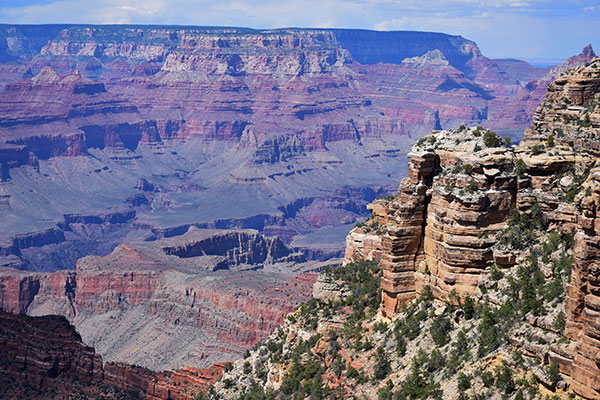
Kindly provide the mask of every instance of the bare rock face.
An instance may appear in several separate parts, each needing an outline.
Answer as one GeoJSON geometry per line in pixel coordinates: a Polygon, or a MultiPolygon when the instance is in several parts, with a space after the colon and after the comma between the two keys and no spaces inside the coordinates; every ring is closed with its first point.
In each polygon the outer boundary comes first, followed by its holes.
{"type": "Polygon", "coordinates": [[[52,379],[58,376],[63,375],[89,383],[100,381],[103,377],[102,360],[100,356],[95,353],[93,348],[85,346],[81,343],[81,338],[64,317],[60,316],[51,316],[40,319],[13,315],[0,310],[0,315],[2,323],[0,330],[0,347],[3,359],[12,361],[7,364],[3,363],[3,369],[2,374],[4,379],[11,377],[21,382],[29,381],[33,386],[39,389],[48,388],[52,383],[52,379]]]}
{"type": "Polygon", "coordinates": [[[379,260],[381,257],[381,238],[379,235],[372,233],[364,233],[362,229],[358,228],[353,228],[348,234],[346,241],[346,245],[344,257],[344,263],[346,263],[362,259],[373,260],[379,260]]]}
{"type": "Polygon", "coordinates": [[[248,347],[270,334],[297,305],[309,296],[316,275],[304,272],[320,265],[305,262],[302,255],[293,251],[276,238],[267,238],[252,230],[203,230],[191,228],[186,234],[149,242],[141,242],[122,245],[105,257],[92,256],[79,260],[76,272],[36,273],[14,270],[3,270],[0,274],[0,305],[7,311],[32,315],[61,314],[67,316],[77,328],[86,344],[92,344],[106,360],[134,363],[158,370],[192,365],[201,367],[237,358],[248,347]]]}
{"type": "Polygon", "coordinates": [[[206,370],[191,368],[174,371],[155,372],[138,366],[116,363],[103,364],[101,356],[95,353],[94,348],[83,345],[80,336],[63,316],[30,317],[22,315],[10,314],[0,310],[0,383],[0,395],[7,399],[49,399],[78,393],[87,398],[98,398],[117,399],[142,397],[153,400],[175,399],[180,400],[191,400],[221,376],[223,364],[216,365],[206,370]]]}
{"type": "MultiPolygon", "coordinates": [[[[576,171],[584,171],[595,165],[599,153],[597,136],[599,131],[598,114],[600,67],[600,60],[594,59],[584,67],[578,67],[563,74],[548,87],[548,95],[536,112],[533,126],[526,131],[523,146],[547,145],[548,140],[554,140],[560,148],[552,157],[540,156],[525,159],[528,170],[532,176],[532,184],[541,187],[547,187],[551,174],[561,171],[564,163],[571,163],[576,171]]],[[[567,300],[567,325],[566,334],[577,343],[574,360],[571,368],[572,386],[576,392],[588,398],[596,398],[600,395],[598,391],[599,361],[597,354],[599,350],[596,316],[597,272],[593,269],[599,257],[596,221],[598,206],[598,170],[592,168],[587,179],[583,184],[584,191],[576,196],[572,204],[561,204],[555,199],[547,204],[555,204],[548,214],[552,218],[575,230],[574,264],[567,300]]],[[[564,179],[559,182],[564,192],[575,186],[574,182],[564,179]]],[[[545,197],[552,199],[549,193],[545,197]]]]}
{"type": "MultiPolygon", "coordinates": [[[[334,228],[354,223],[364,215],[364,206],[379,195],[389,193],[405,170],[404,158],[413,140],[433,129],[454,128],[464,123],[493,124],[495,129],[526,128],[535,109],[513,112],[521,103],[536,104],[545,94],[545,84],[512,103],[508,100],[549,71],[514,60],[491,60],[483,56],[475,43],[461,37],[434,33],[307,29],[254,30],[250,29],[193,27],[7,26],[0,28],[0,178],[0,212],[5,225],[0,235],[0,265],[35,270],[73,269],[77,259],[87,255],[106,255],[129,236],[139,238],[194,225],[205,228],[253,228],[267,234],[278,234],[287,244],[298,238],[308,244],[304,253],[315,257],[338,256],[346,233],[334,228]],[[106,214],[128,216],[124,220],[106,219],[106,214]],[[325,235],[335,239],[321,246],[325,235]]],[[[585,63],[593,52],[589,50],[572,63],[585,63]]]]}
{"type": "Polygon", "coordinates": [[[336,281],[330,276],[324,274],[320,274],[313,286],[313,290],[312,297],[320,300],[324,302],[335,302],[343,300],[352,294],[348,288],[336,281]]]}
{"type": "Polygon", "coordinates": [[[533,125],[525,133],[525,140],[547,139],[549,136],[553,136],[557,142],[570,145],[576,153],[582,151],[598,156],[598,142],[592,134],[596,132],[600,125],[598,103],[598,93],[600,89],[600,67],[597,59],[591,61],[585,66],[580,66],[560,76],[548,86],[548,94],[534,115],[533,125]]]}
{"type": "Polygon", "coordinates": [[[597,266],[600,258],[600,231],[598,227],[598,213],[600,209],[600,173],[599,169],[593,169],[589,182],[592,194],[581,203],[581,212],[578,216],[578,231],[575,237],[574,258],[574,265],[567,300],[567,325],[566,334],[577,343],[576,351],[571,373],[573,379],[572,386],[576,392],[587,398],[598,398],[600,394],[600,327],[598,323],[600,308],[600,271],[597,266]]]}
{"type": "MultiPolygon", "coordinates": [[[[517,189],[517,178],[512,170],[513,158],[512,152],[505,147],[485,148],[480,130],[464,129],[457,132],[439,132],[428,142],[417,145],[409,155],[409,177],[402,182],[396,196],[390,200],[378,200],[369,206],[373,214],[372,223],[380,231],[383,299],[383,310],[394,313],[426,285],[430,285],[437,296],[445,299],[453,289],[460,296],[473,292],[477,287],[479,278],[485,274],[486,267],[495,260],[492,247],[496,241],[486,236],[503,228],[507,220],[510,207],[515,201],[517,189]]],[[[362,229],[357,227],[351,234],[347,242],[352,243],[362,229]]],[[[352,251],[347,259],[352,260],[352,251]]]]}
{"type": "MultiPolygon", "coordinates": [[[[523,142],[513,147],[503,146],[495,133],[471,128],[437,132],[418,143],[410,154],[409,177],[402,182],[396,196],[390,200],[378,200],[371,205],[373,223],[354,229],[348,240],[349,244],[357,243],[358,233],[371,230],[381,237],[382,297],[381,309],[384,315],[391,316],[426,285],[430,287],[435,297],[448,300],[452,296],[478,295],[478,286],[485,283],[491,266],[508,267],[516,264],[522,254],[502,246],[494,234],[507,226],[512,207],[521,212],[539,213],[550,228],[575,233],[574,260],[566,307],[567,325],[565,333],[573,342],[570,346],[547,346],[527,344],[517,336],[511,339],[531,355],[538,357],[550,357],[558,362],[561,372],[571,376],[571,388],[586,399],[600,398],[600,331],[598,323],[600,308],[600,273],[597,266],[600,255],[600,241],[597,215],[600,210],[600,172],[597,167],[600,129],[598,114],[600,101],[600,59],[594,59],[585,66],[568,70],[549,86],[548,94],[536,112],[533,125],[526,132],[523,142]]],[[[550,331],[555,330],[550,319],[533,318],[529,324],[550,331]]],[[[350,260],[368,253],[356,245],[347,253],[350,260]]]]}

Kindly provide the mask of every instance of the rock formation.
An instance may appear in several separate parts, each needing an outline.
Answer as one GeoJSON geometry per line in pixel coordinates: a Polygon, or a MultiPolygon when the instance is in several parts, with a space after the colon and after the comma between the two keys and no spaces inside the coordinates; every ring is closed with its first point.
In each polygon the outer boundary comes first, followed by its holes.
{"type": "MultiPolygon", "coordinates": [[[[483,137],[487,134],[477,129],[464,129],[454,132],[440,132],[416,145],[410,154],[409,178],[404,179],[395,198],[378,200],[369,206],[373,214],[372,223],[382,233],[380,249],[382,269],[383,309],[392,312],[396,311],[426,285],[430,285],[437,297],[446,298],[453,289],[461,296],[477,289],[479,277],[485,274],[486,267],[492,262],[500,262],[503,257],[492,249],[495,239],[489,235],[503,228],[508,219],[510,206],[515,202],[517,190],[517,176],[513,171],[513,154],[507,147],[486,147],[483,137]]],[[[374,241],[365,240],[358,250],[348,250],[346,262],[354,260],[354,252],[365,257],[363,247],[378,246],[374,241]]],[[[348,241],[351,245],[355,237],[363,235],[365,227],[357,227],[350,233],[348,241]]]]}
{"type": "Polygon", "coordinates": [[[59,271],[54,273],[30,272],[8,269],[0,270],[0,308],[10,312],[33,315],[61,314],[69,318],[81,334],[84,342],[95,347],[105,360],[131,363],[158,370],[195,366],[207,367],[214,363],[232,360],[240,356],[244,350],[270,334],[294,307],[309,296],[315,276],[306,272],[320,267],[320,263],[307,263],[301,254],[293,252],[278,239],[264,237],[255,231],[201,230],[191,227],[186,234],[149,242],[141,242],[122,245],[105,257],[92,256],[79,260],[76,271],[59,271]]]}
{"type": "Polygon", "coordinates": [[[216,365],[206,370],[190,368],[180,370],[157,373],[141,367],[123,364],[109,363],[103,365],[102,357],[94,352],[94,348],[82,344],[80,336],[63,316],[30,317],[6,313],[0,310],[0,384],[0,395],[6,399],[49,399],[64,396],[80,395],[90,398],[120,399],[141,397],[152,400],[190,400],[203,391],[222,374],[223,365],[216,365]]]}
{"type": "MultiPolygon", "coordinates": [[[[5,26],[0,31],[0,156],[0,211],[5,228],[0,235],[0,264],[23,269],[46,270],[73,269],[77,259],[89,255],[106,255],[129,236],[150,238],[161,232],[184,231],[192,224],[202,228],[252,228],[281,237],[287,244],[296,239],[307,244],[305,254],[316,257],[341,256],[343,231],[332,227],[354,223],[374,197],[389,192],[406,169],[404,156],[413,140],[432,129],[453,128],[465,122],[485,124],[491,114],[495,128],[525,128],[534,109],[526,109],[516,123],[511,112],[503,114],[497,110],[515,106],[504,101],[549,71],[513,60],[490,60],[482,55],[475,43],[461,37],[433,33],[287,29],[263,31],[239,28],[58,26],[5,26]]],[[[532,103],[545,95],[542,89],[528,94],[532,103]]],[[[584,63],[593,55],[591,49],[573,62],[584,63]]]]}
{"type": "MultiPolygon", "coordinates": [[[[395,197],[377,200],[369,206],[372,216],[366,223],[352,230],[347,240],[346,262],[364,258],[380,259],[383,272],[381,284],[383,291],[381,308],[384,315],[392,317],[428,285],[436,298],[455,301],[468,295],[481,297],[481,287],[495,268],[509,268],[523,262],[526,254],[523,248],[505,246],[503,241],[526,240],[524,232],[515,231],[514,216],[524,213],[529,224],[544,224],[567,234],[574,231],[574,257],[566,307],[566,336],[574,342],[573,346],[540,350],[515,336],[512,340],[530,354],[543,359],[548,356],[559,361],[560,371],[571,377],[571,389],[585,398],[600,398],[600,351],[598,321],[598,273],[596,265],[600,256],[596,218],[599,206],[598,137],[600,130],[600,59],[595,59],[585,65],[568,70],[549,85],[547,95],[536,111],[533,123],[518,146],[506,147],[495,133],[477,128],[460,128],[456,131],[440,131],[417,143],[410,154],[409,177],[402,182],[395,197]]],[[[552,322],[532,318],[530,324],[554,331],[552,322]]]]}

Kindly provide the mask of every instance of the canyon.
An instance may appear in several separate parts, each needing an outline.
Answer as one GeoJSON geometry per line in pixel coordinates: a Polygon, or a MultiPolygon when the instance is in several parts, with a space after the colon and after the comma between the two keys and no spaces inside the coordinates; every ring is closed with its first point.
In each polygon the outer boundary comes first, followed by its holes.
{"type": "MultiPolygon", "coordinates": [[[[184,233],[191,224],[200,228],[252,228],[268,235],[277,235],[288,244],[299,247],[309,257],[322,260],[343,255],[345,231],[366,214],[364,206],[378,196],[389,193],[406,170],[405,155],[414,141],[432,129],[455,128],[464,123],[488,125],[515,137],[529,124],[534,105],[543,98],[546,80],[557,72],[513,60],[492,60],[483,56],[475,43],[461,37],[427,32],[387,32],[344,30],[288,29],[262,31],[240,28],[118,26],[0,26],[0,87],[0,161],[1,167],[0,206],[4,229],[0,236],[0,265],[23,269],[51,271],[75,268],[76,260],[87,255],[106,255],[119,244],[184,233]]],[[[590,47],[575,60],[580,64],[594,57],[590,47]]]]}
{"type": "Polygon", "coordinates": [[[256,231],[202,230],[192,227],[184,235],[148,242],[136,242],[120,245],[107,256],[91,256],[78,260],[76,271],[34,272],[6,269],[0,270],[0,308],[9,312],[34,316],[63,315],[75,326],[85,344],[95,347],[105,360],[139,365],[157,371],[194,366],[205,368],[217,363],[236,359],[249,347],[270,334],[297,305],[308,298],[316,276],[312,271],[323,267],[319,262],[308,262],[301,253],[293,253],[278,238],[266,238],[256,231]]]}
{"type": "MultiPolygon", "coordinates": [[[[67,375],[149,398],[191,398],[217,379],[223,366],[268,337],[278,326],[293,327],[297,306],[313,297],[333,303],[352,295],[337,281],[316,273],[345,253],[345,264],[368,258],[380,261],[382,298],[379,319],[392,321],[428,289],[436,300],[483,299],[492,266],[505,271],[517,268],[528,255],[496,239],[511,227],[511,214],[542,215],[547,228],[569,233],[574,229],[573,272],[565,305],[556,306],[566,313],[565,343],[542,346],[514,342],[516,347],[546,363],[557,360],[571,390],[589,399],[598,398],[597,255],[598,172],[593,165],[598,156],[598,60],[590,46],[558,67],[541,69],[517,60],[492,60],[482,55],[476,44],[462,37],[422,32],[384,32],[330,29],[284,29],[263,31],[239,28],[120,26],[0,26],[0,57],[0,308],[22,316],[0,315],[13,326],[38,320],[67,337],[76,359],[82,351],[90,365],[57,354],[58,364],[84,365],[67,375]],[[373,217],[353,228],[368,208],[373,217]],[[394,195],[394,187],[407,175],[394,195]]],[[[40,391],[57,376],[42,351],[32,350],[39,369],[9,372],[14,379],[33,379],[40,391]]],[[[535,317],[529,325],[558,335],[544,317],[535,317]]],[[[333,320],[320,327],[322,334],[339,329],[343,322],[333,320]]],[[[46,335],[27,325],[37,338],[46,335]]],[[[244,370],[237,361],[234,374],[244,370]]],[[[330,343],[323,339],[319,353],[330,343]]]]}
{"type": "Polygon", "coordinates": [[[233,364],[214,385],[208,399],[269,398],[317,398],[422,399],[433,398],[474,399],[480,398],[533,399],[600,399],[598,234],[600,106],[600,58],[564,71],[550,85],[519,145],[511,145],[510,137],[502,138],[493,131],[479,127],[438,130],[416,142],[411,151],[408,176],[401,182],[397,192],[370,203],[371,217],[348,234],[344,266],[323,269],[313,287],[313,297],[287,316],[284,323],[266,340],[233,364]]]}

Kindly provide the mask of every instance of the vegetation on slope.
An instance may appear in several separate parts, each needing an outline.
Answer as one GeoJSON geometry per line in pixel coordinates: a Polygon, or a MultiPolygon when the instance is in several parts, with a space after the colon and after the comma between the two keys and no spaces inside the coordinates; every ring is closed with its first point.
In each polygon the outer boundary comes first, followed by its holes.
{"type": "Polygon", "coordinates": [[[490,398],[505,399],[545,399],[547,391],[540,382],[553,389],[562,380],[554,360],[545,366],[534,354],[522,351],[542,346],[569,344],[563,336],[565,288],[570,275],[573,239],[571,235],[543,231],[544,225],[532,212],[528,217],[515,213],[505,231],[499,233],[499,237],[511,237],[518,228],[524,238],[533,237],[538,245],[530,247],[529,254],[519,267],[506,271],[492,265],[485,283],[481,284],[479,298],[453,296],[450,302],[435,301],[428,286],[394,321],[384,320],[377,314],[380,298],[380,271],[376,262],[366,261],[352,263],[336,269],[328,268],[323,272],[345,287],[352,294],[336,301],[325,302],[314,298],[289,315],[285,325],[280,328],[265,342],[248,353],[245,359],[235,363],[206,398],[243,399],[323,399],[376,398],[385,400],[458,398],[462,400],[490,398]],[[532,318],[550,318],[550,326],[534,327],[530,322],[532,318]]]}

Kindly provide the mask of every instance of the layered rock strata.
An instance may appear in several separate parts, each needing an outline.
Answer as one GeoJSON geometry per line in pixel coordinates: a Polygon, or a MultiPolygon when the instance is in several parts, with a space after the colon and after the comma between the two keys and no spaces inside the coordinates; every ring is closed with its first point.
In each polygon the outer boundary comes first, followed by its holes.
{"type": "Polygon", "coordinates": [[[80,336],[63,316],[30,317],[5,313],[0,310],[0,395],[7,399],[53,398],[77,394],[90,398],[137,398],[141,397],[151,400],[190,400],[199,394],[220,377],[224,365],[216,365],[206,370],[190,368],[180,370],[157,373],[141,367],[116,363],[103,364],[102,357],[94,352],[94,348],[82,344],[80,336]]]}
{"type": "MultiPolygon", "coordinates": [[[[345,233],[334,227],[354,223],[376,196],[391,191],[405,170],[404,157],[414,139],[432,129],[453,128],[465,122],[492,123],[501,130],[527,126],[534,108],[512,112],[524,102],[538,102],[545,92],[542,88],[511,104],[509,97],[527,88],[527,83],[544,77],[549,71],[515,60],[491,60],[482,55],[476,44],[462,37],[422,32],[379,32],[359,30],[301,29],[258,30],[235,28],[136,26],[5,26],[0,27],[0,211],[5,229],[0,234],[0,265],[36,270],[73,269],[77,259],[87,255],[105,255],[131,235],[137,238],[192,225],[222,228],[253,228],[268,234],[278,234],[287,244],[297,238],[308,244],[304,253],[319,258],[340,254],[345,233]],[[124,222],[67,222],[65,216],[75,214],[101,221],[105,214],[134,214],[124,222]],[[36,246],[21,245],[17,237],[37,237],[36,246]]],[[[576,60],[582,64],[593,55],[591,49],[576,60]]]]}
{"type": "MultiPolygon", "coordinates": [[[[495,234],[507,227],[512,207],[517,211],[542,218],[549,228],[575,234],[574,259],[566,306],[567,324],[565,335],[573,341],[572,345],[541,350],[515,337],[514,341],[531,355],[558,360],[561,371],[570,376],[572,389],[581,396],[592,399],[600,398],[600,381],[599,284],[597,265],[600,258],[597,217],[599,206],[598,138],[600,131],[600,59],[595,59],[583,67],[568,70],[549,85],[548,94],[537,110],[531,128],[526,131],[523,142],[513,147],[502,146],[497,135],[478,129],[438,132],[415,146],[410,154],[409,177],[402,182],[395,198],[378,200],[371,205],[372,217],[365,225],[354,229],[347,240],[346,262],[365,257],[380,259],[383,270],[381,307],[384,315],[391,316],[427,284],[437,298],[448,299],[452,296],[480,295],[479,285],[485,282],[492,266],[511,267],[524,258],[525,252],[508,248],[499,243],[495,234]],[[370,239],[365,240],[365,231],[375,232],[370,239]]],[[[530,325],[556,331],[549,321],[533,318],[530,325]]]]}
{"type": "MultiPolygon", "coordinates": [[[[369,206],[373,214],[372,223],[382,231],[380,248],[382,269],[383,309],[393,313],[426,285],[430,285],[439,298],[447,298],[449,293],[454,290],[461,296],[471,292],[477,288],[479,279],[492,261],[502,262],[502,255],[494,253],[493,245],[495,241],[491,234],[503,228],[508,218],[510,206],[515,202],[517,190],[517,177],[513,170],[513,155],[511,150],[505,147],[486,148],[482,138],[484,133],[476,129],[465,129],[458,132],[438,132],[428,142],[417,145],[409,155],[409,178],[403,180],[395,197],[390,200],[378,200],[369,206]]],[[[357,228],[350,233],[349,241],[362,232],[366,228],[357,228]]],[[[353,259],[353,250],[348,250],[347,262],[353,259]]],[[[367,246],[378,246],[372,240],[367,246]]],[[[362,257],[364,250],[356,250],[362,257]]]]}
{"type": "Polygon", "coordinates": [[[157,370],[179,368],[190,365],[203,367],[237,358],[247,348],[271,333],[294,307],[309,296],[316,276],[305,271],[320,268],[321,263],[307,263],[301,254],[292,251],[276,238],[266,238],[255,231],[205,230],[191,228],[184,235],[147,242],[141,242],[122,245],[105,257],[89,257],[79,260],[76,271],[61,271],[53,273],[38,273],[7,269],[0,270],[0,307],[6,311],[32,315],[60,314],[68,317],[77,328],[86,344],[93,345],[106,360],[134,363],[157,370]]]}

